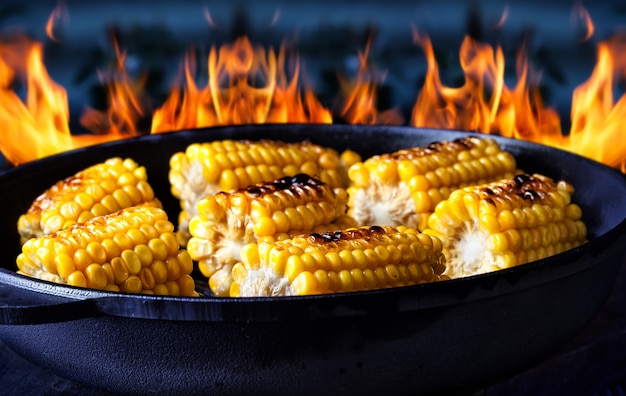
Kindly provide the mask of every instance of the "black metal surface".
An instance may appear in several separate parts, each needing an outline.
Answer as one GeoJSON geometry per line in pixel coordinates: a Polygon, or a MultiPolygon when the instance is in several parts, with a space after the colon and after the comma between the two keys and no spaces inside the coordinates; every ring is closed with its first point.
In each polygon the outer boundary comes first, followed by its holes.
{"type": "Polygon", "coordinates": [[[414,394],[476,384],[527,366],[555,350],[593,317],[606,298],[626,252],[626,180],[622,174],[591,161],[563,152],[525,142],[497,139],[516,156],[522,169],[568,180],[579,188],[575,198],[582,207],[592,240],[584,246],[544,260],[500,272],[434,284],[350,294],[296,298],[253,299],[179,298],[116,294],[61,286],[22,277],[13,273],[19,242],[15,228],[17,218],[48,185],[89,165],[115,155],[131,157],[148,168],[149,180],[173,219],[179,204],[170,195],[166,176],[169,156],[194,141],[230,138],[271,138],[292,141],[307,139],[341,149],[350,148],[369,155],[461,136],[465,133],[387,127],[292,125],[271,127],[266,125],[193,131],[152,136],[99,146],[28,164],[0,175],[4,188],[0,200],[6,214],[0,222],[0,235],[8,244],[0,258],[0,321],[0,338],[21,355],[68,378],[108,390],[125,392],[183,394],[200,390],[228,394],[258,393],[263,394],[377,393],[414,394]]]}

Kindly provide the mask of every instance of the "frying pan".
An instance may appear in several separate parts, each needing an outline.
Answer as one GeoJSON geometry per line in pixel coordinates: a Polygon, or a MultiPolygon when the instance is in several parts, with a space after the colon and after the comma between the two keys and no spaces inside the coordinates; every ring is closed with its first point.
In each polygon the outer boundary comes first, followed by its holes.
{"type": "Polygon", "coordinates": [[[582,208],[591,241],[577,248],[545,259],[502,271],[443,282],[383,290],[319,296],[227,299],[211,297],[204,282],[198,281],[199,298],[168,297],[105,292],[59,285],[15,274],[19,240],[16,229],[17,218],[41,192],[56,181],[111,156],[131,157],[147,168],[149,180],[172,219],[177,219],[178,203],[170,194],[167,178],[169,156],[194,142],[224,139],[278,139],[286,141],[308,140],[340,149],[350,148],[366,156],[468,135],[464,132],[380,126],[312,125],[261,125],[201,129],[133,138],[68,152],[10,169],[0,174],[0,205],[4,213],[0,221],[0,236],[4,242],[0,257],[0,339],[21,356],[61,376],[106,391],[133,394],[340,394],[424,394],[478,386],[525,368],[548,356],[590,321],[603,304],[626,257],[626,178],[619,172],[588,159],[542,145],[496,137],[502,147],[515,155],[522,169],[568,180],[578,189],[573,198],[582,208]]]}

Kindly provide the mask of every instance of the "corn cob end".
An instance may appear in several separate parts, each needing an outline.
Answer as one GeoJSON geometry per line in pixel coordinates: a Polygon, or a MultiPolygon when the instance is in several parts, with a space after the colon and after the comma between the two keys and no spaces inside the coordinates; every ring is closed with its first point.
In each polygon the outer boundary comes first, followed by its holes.
{"type": "Polygon", "coordinates": [[[512,178],[478,186],[461,189],[452,193],[448,199],[438,204],[428,221],[428,228],[424,232],[442,239],[448,264],[446,274],[453,278],[489,272],[512,267],[554,255],[578,246],[587,241],[587,232],[580,207],[571,201],[571,195],[574,191],[573,187],[565,181],[556,182],[546,176],[521,174],[512,178]]]}

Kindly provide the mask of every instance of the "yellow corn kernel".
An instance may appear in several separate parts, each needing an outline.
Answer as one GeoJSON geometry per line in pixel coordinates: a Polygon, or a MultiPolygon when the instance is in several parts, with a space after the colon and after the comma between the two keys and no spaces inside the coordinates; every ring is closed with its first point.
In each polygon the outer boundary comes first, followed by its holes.
{"type": "Polygon", "coordinates": [[[115,257],[110,260],[114,276],[114,283],[118,285],[127,279],[130,274],[128,268],[124,262],[120,257],[115,257]]]}
{"type": "Polygon", "coordinates": [[[107,284],[107,279],[106,275],[102,266],[94,263],[88,266],[85,271],[85,275],[87,282],[87,287],[97,289],[101,289],[101,290],[105,288],[107,284]]]}
{"type": "Polygon", "coordinates": [[[149,291],[153,290],[156,284],[155,282],[155,278],[150,268],[148,267],[143,267],[139,274],[139,277],[142,283],[142,290],[145,291],[149,291]]]}
{"type": "Polygon", "coordinates": [[[155,237],[148,242],[148,246],[152,254],[153,260],[163,260],[167,257],[168,253],[168,249],[166,244],[161,238],[155,237]]]}
{"type": "Polygon", "coordinates": [[[76,266],[72,257],[65,253],[61,253],[54,258],[56,270],[60,277],[67,279],[71,273],[72,274],[76,270],[76,266]]]}
{"type": "Polygon", "coordinates": [[[196,205],[204,196],[216,194],[220,191],[229,191],[272,180],[301,173],[316,177],[334,187],[348,187],[347,164],[341,160],[338,152],[332,149],[316,145],[309,142],[289,143],[268,140],[258,141],[243,141],[225,140],[203,143],[196,143],[188,146],[184,152],[175,153],[170,159],[169,179],[173,195],[180,200],[181,212],[179,219],[179,238],[185,245],[191,236],[188,229],[190,219],[197,214],[196,205]]]}
{"type": "Polygon", "coordinates": [[[74,255],[74,259],[75,265],[77,269],[82,271],[86,269],[89,264],[91,264],[91,258],[87,251],[83,248],[79,248],[75,250],[74,255]]]}
{"type": "Polygon", "coordinates": [[[83,287],[87,287],[87,281],[83,272],[79,271],[75,271],[68,276],[67,283],[72,286],[83,287]]]}
{"type": "MultiPolygon", "coordinates": [[[[189,223],[189,230],[192,237],[188,242],[187,249],[192,259],[196,260],[204,275],[210,277],[223,266],[231,266],[241,259],[241,246],[261,240],[275,240],[302,233],[339,229],[356,225],[355,221],[346,215],[348,196],[344,189],[332,187],[306,174],[298,174],[228,192],[222,192],[206,197],[199,201],[199,212],[189,223]]],[[[232,282],[229,276],[221,276],[209,282],[213,292],[229,290],[230,285],[221,282],[232,282]]],[[[277,271],[283,272],[286,262],[279,262],[277,271]]]]}
{"type": "Polygon", "coordinates": [[[95,263],[100,264],[104,263],[107,259],[107,253],[103,246],[99,243],[95,242],[91,242],[86,245],[86,250],[90,257],[92,262],[95,263]]]}
{"type": "Polygon", "coordinates": [[[140,278],[136,275],[131,275],[123,282],[119,285],[120,291],[128,293],[139,293],[143,290],[143,285],[140,278]]]}
{"type": "Polygon", "coordinates": [[[107,286],[105,286],[106,289],[108,285],[114,286],[115,282],[115,275],[113,271],[112,265],[108,263],[104,263],[101,267],[103,270],[105,274],[106,278],[106,282],[107,286]]]}
{"type": "Polygon", "coordinates": [[[134,275],[138,274],[142,266],[141,261],[136,253],[132,250],[123,250],[120,256],[122,259],[124,264],[129,271],[129,273],[134,275]]]}
{"type": "Polygon", "coordinates": [[[230,287],[230,296],[235,297],[282,295],[303,295],[355,291],[416,284],[438,280],[445,269],[445,263],[441,243],[433,241],[436,237],[425,235],[418,239],[419,234],[415,229],[372,226],[330,232],[307,234],[279,241],[253,243],[246,250],[270,252],[266,254],[252,255],[242,255],[242,261],[234,265],[232,270],[233,282],[230,287]],[[405,246],[397,264],[388,263],[390,246],[405,246]],[[418,271],[410,269],[420,265],[427,267],[428,271],[418,271]],[[279,260],[285,263],[283,272],[275,270],[283,266],[275,262],[279,260]],[[429,274],[428,278],[422,277],[424,273],[429,274]],[[248,256],[253,260],[249,263],[248,256]],[[418,248],[413,244],[420,244],[418,248]]]}
{"type": "Polygon", "coordinates": [[[346,150],[341,153],[340,158],[341,162],[345,165],[343,166],[349,167],[354,164],[361,161],[361,155],[356,152],[352,150],[346,150]]]}
{"type": "Polygon", "coordinates": [[[31,238],[51,234],[61,229],[77,223],[84,223],[93,217],[112,213],[120,209],[141,204],[147,204],[157,207],[161,207],[161,203],[156,199],[147,179],[145,169],[129,159],[125,160],[115,157],[98,164],[89,167],[72,176],[58,182],[42,193],[31,205],[18,221],[18,230],[22,243],[31,238]],[[126,189],[141,184],[145,194],[137,196],[129,194],[126,189]]]}
{"type": "Polygon", "coordinates": [[[157,284],[162,284],[168,281],[179,281],[184,287],[177,288],[188,296],[196,295],[187,278],[193,268],[192,260],[185,250],[181,250],[177,243],[174,250],[167,245],[176,239],[172,223],[169,227],[163,222],[168,222],[166,213],[162,209],[147,205],[140,205],[129,208],[60,230],[52,234],[30,239],[23,244],[21,253],[16,260],[19,272],[26,275],[59,283],[102,290],[157,294],[165,290],[172,296],[176,288],[156,288],[157,284]],[[151,238],[148,244],[136,243],[151,238]]]}
{"type": "Polygon", "coordinates": [[[177,280],[179,292],[180,295],[187,296],[191,296],[195,295],[195,281],[191,276],[187,274],[182,276],[177,280]]]}
{"type": "Polygon", "coordinates": [[[502,151],[496,142],[492,139],[469,136],[457,140],[433,143],[427,146],[399,150],[395,152],[373,156],[362,162],[353,164],[347,172],[352,184],[348,190],[350,194],[349,214],[356,219],[359,225],[404,225],[421,230],[427,227],[428,217],[434,210],[437,204],[448,197],[456,189],[467,186],[514,176],[518,173],[513,155],[502,151]]]}

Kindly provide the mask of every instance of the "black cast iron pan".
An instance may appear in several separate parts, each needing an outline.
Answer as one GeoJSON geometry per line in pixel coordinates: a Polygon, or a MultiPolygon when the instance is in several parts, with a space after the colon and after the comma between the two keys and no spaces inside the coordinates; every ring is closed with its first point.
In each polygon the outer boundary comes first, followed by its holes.
{"type": "MultiPolygon", "coordinates": [[[[111,156],[131,157],[147,168],[150,182],[173,220],[177,218],[178,202],[170,195],[167,177],[169,156],[193,142],[230,138],[302,140],[358,151],[365,156],[467,135],[462,132],[379,126],[262,125],[205,129],[141,137],[72,151],[0,173],[0,205],[3,209],[0,230],[3,245],[0,256],[0,339],[17,353],[59,375],[104,390],[132,394],[402,394],[415,395],[478,385],[524,368],[547,356],[591,320],[607,297],[617,273],[626,256],[626,177],[617,171],[587,159],[555,149],[516,140],[495,138],[516,156],[521,169],[567,180],[578,188],[574,198],[581,205],[591,238],[588,244],[556,256],[503,271],[451,281],[386,290],[321,296],[237,299],[164,297],[103,292],[57,285],[16,275],[15,259],[20,249],[15,223],[34,198],[54,182],[111,156]]],[[[200,281],[198,291],[207,293],[200,281]]]]}

